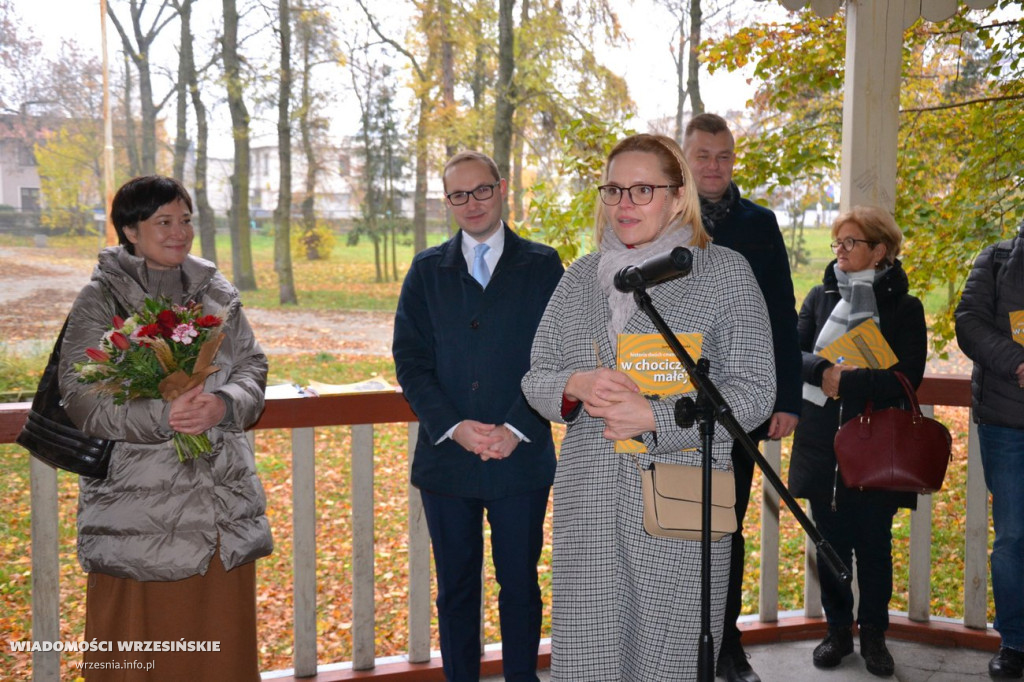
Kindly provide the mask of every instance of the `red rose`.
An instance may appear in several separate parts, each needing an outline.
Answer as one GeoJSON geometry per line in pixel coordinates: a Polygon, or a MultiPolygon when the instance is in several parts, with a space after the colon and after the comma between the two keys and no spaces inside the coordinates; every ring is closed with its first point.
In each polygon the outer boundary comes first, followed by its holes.
{"type": "Polygon", "coordinates": [[[171,310],[162,310],[157,316],[157,324],[162,335],[167,338],[170,338],[179,322],[176,314],[171,310]]]}
{"type": "Polygon", "coordinates": [[[157,324],[149,324],[138,328],[135,333],[136,338],[156,338],[160,336],[161,332],[160,326],[157,324]]]}
{"type": "Polygon", "coordinates": [[[128,350],[131,344],[127,337],[122,332],[114,332],[110,338],[112,345],[121,350],[128,350]]]}
{"type": "Polygon", "coordinates": [[[124,319],[119,316],[113,316],[113,327],[119,331],[124,325],[124,319]]]}
{"type": "Polygon", "coordinates": [[[85,352],[88,357],[92,360],[98,362],[107,362],[110,360],[110,356],[105,352],[99,349],[95,348],[87,348],[85,352]]]}
{"type": "Polygon", "coordinates": [[[220,325],[222,321],[218,316],[212,315],[204,315],[195,321],[196,326],[207,328],[215,327],[220,325]]]}

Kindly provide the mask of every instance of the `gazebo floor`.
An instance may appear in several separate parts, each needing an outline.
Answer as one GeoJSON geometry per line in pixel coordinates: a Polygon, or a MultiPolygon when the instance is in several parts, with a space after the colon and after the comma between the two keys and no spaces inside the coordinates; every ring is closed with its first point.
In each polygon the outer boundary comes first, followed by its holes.
{"type": "MultiPolygon", "coordinates": [[[[956,682],[988,679],[987,663],[999,646],[999,635],[991,630],[971,630],[954,623],[937,620],[926,623],[916,623],[901,615],[892,615],[887,640],[896,664],[895,675],[889,679],[901,682],[956,682]]],[[[855,652],[834,669],[825,671],[812,667],[811,652],[824,635],[825,623],[821,618],[806,618],[800,615],[782,615],[778,623],[762,623],[748,619],[741,621],[745,646],[753,666],[764,682],[819,682],[849,682],[880,679],[867,672],[855,637],[855,652]]],[[[394,682],[444,682],[439,656],[435,655],[430,663],[410,664],[397,660],[381,661],[374,670],[357,672],[345,667],[324,666],[315,677],[293,678],[289,671],[263,674],[265,680],[332,682],[347,680],[368,680],[394,682]]],[[[489,647],[482,659],[483,682],[498,682],[502,679],[500,648],[489,647]]],[[[543,642],[540,662],[545,669],[538,674],[542,682],[548,681],[549,643],[543,642]]]]}

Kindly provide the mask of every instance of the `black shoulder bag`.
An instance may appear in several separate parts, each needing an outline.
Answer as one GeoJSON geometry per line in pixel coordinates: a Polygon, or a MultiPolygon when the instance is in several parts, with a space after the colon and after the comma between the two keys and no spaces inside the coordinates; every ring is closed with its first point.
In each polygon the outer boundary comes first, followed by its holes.
{"type": "Polygon", "coordinates": [[[55,467],[81,475],[102,479],[106,477],[110,456],[116,441],[88,437],[77,428],[68,416],[62,404],[59,382],[60,350],[68,323],[66,319],[52,351],[36,392],[25,424],[16,441],[37,458],[55,467]]]}

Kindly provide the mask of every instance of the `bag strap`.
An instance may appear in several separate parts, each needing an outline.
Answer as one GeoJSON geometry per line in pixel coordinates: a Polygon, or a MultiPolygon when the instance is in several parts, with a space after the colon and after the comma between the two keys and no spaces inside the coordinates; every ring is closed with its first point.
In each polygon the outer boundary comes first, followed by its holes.
{"type": "Polygon", "coordinates": [[[914,417],[917,418],[922,416],[922,414],[916,393],[908,378],[902,372],[894,371],[893,373],[900,382],[904,390],[906,396],[911,406],[914,417]]]}
{"type": "MultiPolygon", "coordinates": [[[[902,372],[893,370],[893,373],[901,385],[914,417],[919,418],[922,414],[916,392],[909,380],[902,372]]],[[[860,419],[870,419],[873,409],[873,400],[870,398],[866,398],[864,408],[860,415],[860,419]]],[[[840,428],[843,422],[840,418],[840,428]]]]}

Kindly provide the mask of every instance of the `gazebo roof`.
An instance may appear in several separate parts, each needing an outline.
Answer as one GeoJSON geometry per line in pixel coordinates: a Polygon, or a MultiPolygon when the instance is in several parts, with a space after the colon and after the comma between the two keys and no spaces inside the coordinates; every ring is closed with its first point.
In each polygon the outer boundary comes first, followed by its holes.
{"type": "MultiPolygon", "coordinates": [[[[949,18],[955,14],[961,0],[904,0],[904,10],[903,17],[904,27],[908,27],[920,17],[932,22],[938,22],[949,18]]],[[[808,6],[817,14],[822,17],[829,17],[839,10],[843,4],[843,0],[779,0],[783,6],[792,11],[798,10],[808,6]]],[[[995,0],[963,0],[963,3],[971,9],[986,9],[995,4],[995,0]]]]}

